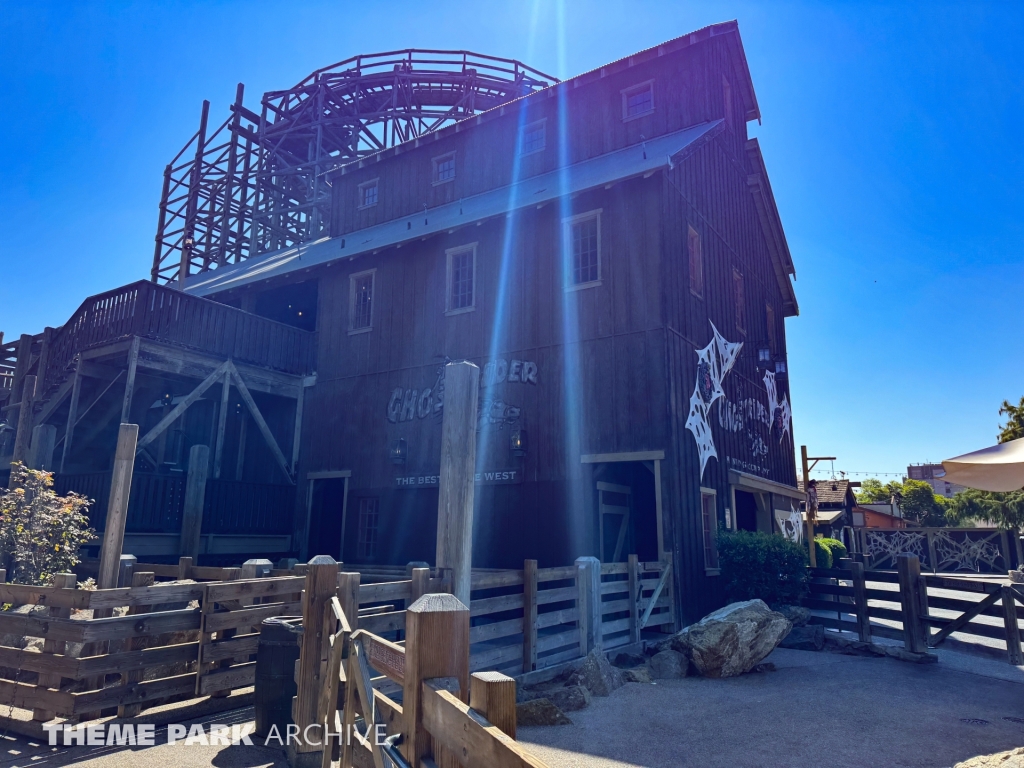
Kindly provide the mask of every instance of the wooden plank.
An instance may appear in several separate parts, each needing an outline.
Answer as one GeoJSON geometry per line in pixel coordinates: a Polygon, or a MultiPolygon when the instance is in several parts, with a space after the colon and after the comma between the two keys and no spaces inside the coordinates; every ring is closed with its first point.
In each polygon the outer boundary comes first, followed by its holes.
{"type": "Polygon", "coordinates": [[[521,663],[522,657],[522,646],[518,643],[477,650],[470,653],[470,667],[471,671],[491,670],[517,662],[521,663]]]}
{"type": "MultiPolygon", "coordinates": [[[[151,587],[133,588],[121,588],[105,590],[88,591],[80,590],[89,598],[89,608],[107,608],[164,604],[171,604],[199,600],[202,596],[202,586],[194,584],[174,585],[155,585],[151,587]]],[[[135,572],[153,572],[149,568],[135,564],[135,572]]]]}
{"type": "Polygon", "coordinates": [[[870,623],[870,618],[867,610],[868,606],[867,591],[865,585],[864,568],[862,563],[854,561],[850,565],[851,577],[853,586],[855,610],[857,619],[859,641],[866,642],[871,642],[870,623]]]}
{"type": "Polygon", "coordinates": [[[294,480],[288,463],[278,444],[255,403],[246,385],[230,360],[226,363],[230,368],[232,377],[235,382],[237,388],[253,419],[265,440],[275,460],[290,483],[294,485],[294,480]]]}
{"type": "Polygon", "coordinates": [[[968,622],[977,615],[982,610],[995,604],[1001,597],[1001,591],[990,594],[981,601],[977,603],[973,609],[964,613],[943,627],[928,640],[931,647],[936,647],[954,632],[960,631],[967,626],[968,622]]]}
{"type": "Polygon", "coordinates": [[[1005,638],[1009,663],[1016,666],[1024,663],[1024,654],[1022,654],[1020,632],[1018,623],[1014,591],[1008,587],[1004,587],[1001,591],[1001,598],[1003,613],[1005,638]]]}
{"type": "Polygon", "coordinates": [[[67,625],[86,625],[80,635],[84,642],[89,642],[152,635],[191,630],[200,628],[200,609],[183,609],[147,614],[142,617],[129,616],[105,618],[88,621],[67,620],[67,625]]]}
{"type": "Polygon", "coordinates": [[[203,661],[209,663],[249,656],[257,652],[259,643],[259,634],[255,634],[236,635],[228,639],[210,642],[205,644],[203,650],[203,661]]]}
{"type": "Polygon", "coordinates": [[[367,662],[394,682],[400,684],[404,684],[405,668],[405,649],[398,645],[376,636],[365,630],[360,630],[359,637],[367,662]]]}
{"type": "Polygon", "coordinates": [[[538,605],[547,605],[560,602],[577,601],[579,593],[576,586],[551,589],[538,590],[537,597],[538,605]]]}
{"type": "Polygon", "coordinates": [[[360,604],[379,602],[406,600],[410,599],[412,584],[410,579],[406,581],[396,581],[361,584],[359,588],[359,600],[360,604]]]}
{"type": "Polygon", "coordinates": [[[968,592],[987,594],[995,593],[1001,591],[1001,584],[992,582],[953,578],[953,577],[930,575],[921,576],[929,587],[968,592]]]}
{"type": "Polygon", "coordinates": [[[199,646],[198,641],[175,645],[158,647],[83,658],[77,661],[78,669],[77,674],[69,677],[88,677],[138,669],[142,670],[169,666],[196,660],[199,646]]]}
{"type": "Polygon", "coordinates": [[[74,697],[74,713],[78,714],[99,711],[108,707],[151,701],[191,693],[195,686],[195,672],[171,677],[135,683],[127,686],[119,686],[83,693],[70,694],[74,697]]]}
{"type": "Polygon", "coordinates": [[[360,615],[359,622],[360,628],[376,634],[380,634],[390,632],[404,630],[406,622],[406,611],[393,611],[390,612],[369,616],[360,615]]]}
{"type": "Polygon", "coordinates": [[[99,569],[96,581],[98,588],[105,589],[116,587],[124,536],[125,527],[137,445],[138,425],[122,423],[119,428],[103,541],[101,548],[99,569]]]}
{"type": "MultiPolygon", "coordinates": [[[[151,572],[138,572],[132,574],[131,588],[144,588],[153,586],[155,575],[151,572]]],[[[139,682],[143,679],[143,672],[139,670],[126,670],[122,675],[122,685],[129,685],[139,682]]],[[[118,717],[135,717],[141,712],[140,704],[134,703],[120,706],[118,712],[118,717]]],[[[129,639],[128,652],[143,650],[145,638],[136,638],[129,639]]],[[[129,607],[128,615],[135,615],[148,612],[150,610],[149,606],[136,606],[129,607]]]]}
{"type": "Polygon", "coordinates": [[[250,627],[255,626],[267,618],[278,616],[295,616],[301,613],[302,603],[298,602],[286,603],[263,604],[241,610],[237,610],[220,613],[206,613],[203,631],[208,633],[221,632],[227,629],[250,627]]]}
{"type": "MultiPolygon", "coordinates": [[[[618,581],[603,582],[601,585],[601,595],[622,594],[629,594],[630,582],[627,580],[620,580],[618,581]]],[[[656,582],[649,587],[652,589],[656,586],[656,582]]]]}
{"type": "Polygon", "coordinates": [[[464,768],[546,768],[545,764],[521,748],[519,744],[450,692],[438,688],[429,681],[424,681],[422,688],[423,724],[432,737],[452,755],[458,755],[464,768]]]}
{"type": "Polygon", "coordinates": [[[579,618],[579,613],[578,608],[574,607],[540,614],[539,613],[535,625],[537,629],[546,628],[563,624],[576,623],[579,618]]]}
{"type": "Polygon", "coordinates": [[[575,579],[576,573],[576,567],[573,565],[567,566],[539,569],[537,573],[539,582],[543,582],[563,580],[575,579]]]}
{"type": "Polygon", "coordinates": [[[549,635],[543,635],[538,638],[538,652],[540,653],[571,644],[579,644],[580,640],[580,632],[579,628],[572,628],[564,631],[549,635]]]}
{"type": "Polygon", "coordinates": [[[474,572],[472,579],[472,590],[478,590],[502,587],[516,586],[524,583],[523,572],[511,570],[510,571],[491,573],[484,573],[474,572]]]}
{"type": "Polygon", "coordinates": [[[79,660],[63,654],[42,654],[37,651],[32,651],[4,646],[0,646],[0,666],[18,670],[46,674],[58,674],[63,677],[75,679],[79,673],[79,660]]]}
{"type": "MultiPolygon", "coordinates": [[[[319,693],[323,684],[322,674],[326,671],[321,665],[324,637],[322,630],[326,607],[337,593],[338,579],[338,564],[330,556],[318,555],[310,560],[302,606],[302,624],[308,629],[302,635],[299,661],[297,667],[298,690],[292,707],[293,722],[302,729],[318,724],[318,707],[319,693]],[[309,631],[319,626],[322,631],[309,631]]],[[[297,747],[298,752],[317,752],[315,746],[304,740],[297,747]]]]}
{"type": "MultiPolygon", "coordinates": [[[[89,596],[93,593],[86,590],[64,590],[53,587],[46,587],[5,583],[0,585],[0,603],[11,603],[15,605],[44,605],[54,607],[82,609],[90,606],[89,596]]],[[[0,627],[1,629],[4,616],[0,613],[0,627]]]]}
{"type": "Polygon", "coordinates": [[[542,669],[562,664],[566,662],[584,658],[580,646],[576,646],[566,650],[540,656],[538,659],[538,669],[542,669]]]}
{"type": "Polygon", "coordinates": [[[199,688],[200,695],[207,695],[223,691],[229,691],[254,685],[256,668],[256,662],[248,662],[232,666],[213,672],[205,674],[200,681],[199,688]]]}
{"type": "Polygon", "coordinates": [[[230,360],[220,365],[176,406],[153,427],[145,436],[138,440],[135,450],[141,450],[157,439],[160,435],[209,389],[213,384],[232,368],[230,360]]]}
{"type": "Polygon", "coordinates": [[[602,623],[602,632],[604,635],[608,635],[630,630],[630,618],[625,618],[612,621],[607,621],[602,623]]]}
{"type": "Polygon", "coordinates": [[[193,445],[189,453],[185,495],[182,510],[179,551],[183,555],[198,559],[200,548],[202,523],[209,463],[209,447],[205,445],[193,445]]]}
{"type": "Polygon", "coordinates": [[[519,609],[523,609],[523,594],[516,594],[483,599],[472,601],[471,608],[471,615],[475,617],[495,613],[519,609]]]}
{"type": "Polygon", "coordinates": [[[470,635],[470,642],[475,643],[497,639],[514,635],[518,635],[522,633],[524,628],[524,618],[517,618],[504,621],[478,625],[471,628],[470,635]]]}
{"type": "Polygon", "coordinates": [[[306,576],[288,576],[284,577],[240,580],[222,584],[211,584],[207,586],[208,599],[218,602],[252,598],[298,594],[304,589],[306,576]]]}
{"type": "Polygon", "coordinates": [[[516,681],[511,677],[493,672],[478,672],[471,675],[470,684],[470,706],[512,739],[516,737],[516,681]]]}
{"type": "Polygon", "coordinates": [[[4,703],[5,707],[13,707],[32,710],[41,709],[54,712],[62,716],[68,716],[73,712],[74,700],[71,693],[38,687],[34,684],[9,681],[0,679],[0,698],[4,703]]]}
{"type": "MultiPolygon", "coordinates": [[[[59,573],[54,576],[55,589],[71,591],[76,591],[77,577],[72,573],[59,573]]],[[[38,685],[42,688],[61,689],[62,676],[58,673],[52,671],[38,675],[38,685]]],[[[46,638],[43,645],[43,654],[50,658],[55,654],[64,654],[66,649],[66,642],[46,638]]],[[[33,714],[33,719],[40,722],[46,722],[54,718],[55,713],[49,710],[36,708],[33,714]]],[[[56,618],[66,618],[70,617],[71,608],[51,606],[48,610],[50,616],[56,618]]]]}

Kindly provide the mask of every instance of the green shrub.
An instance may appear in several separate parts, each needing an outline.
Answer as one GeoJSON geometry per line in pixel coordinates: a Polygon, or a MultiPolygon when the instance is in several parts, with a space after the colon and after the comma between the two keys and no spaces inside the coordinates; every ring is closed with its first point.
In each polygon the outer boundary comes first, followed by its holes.
{"type": "Polygon", "coordinates": [[[789,604],[797,604],[806,593],[808,556],[804,548],[779,534],[721,531],[718,542],[719,559],[726,596],[731,601],[761,599],[772,607],[789,604]]]}
{"type": "Polygon", "coordinates": [[[829,569],[833,567],[833,556],[831,547],[828,542],[833,541],[830,539],[816,538],[815,543],[816,567],[825,569],[829,569]]]}
{"type": "Polygon", "coordinates": [[[846,547],[840,540],[832,538],[823,538],[818,540],[828,547],[832,556],[832,567],[839,568],[839,560],[848,557],[848,552],[846,547]]]}

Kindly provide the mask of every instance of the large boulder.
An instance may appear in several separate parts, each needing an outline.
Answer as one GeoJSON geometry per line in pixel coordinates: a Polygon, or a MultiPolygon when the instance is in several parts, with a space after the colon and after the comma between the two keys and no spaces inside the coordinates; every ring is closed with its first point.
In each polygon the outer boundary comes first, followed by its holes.
{"type": "Polygon", "coordinates": [[[784,605],[777,608],[776,610],[790,620],[794,627],[803,627],[807,624],[811,615],[810,610],[802,606],[790,605],[784,605]]]}
{"type": "Polygon", "coordinates": [[[687,676],[689,661],[685,654],[669,649],[657,652],[650,660],[650,674],[653,679],[679,679],[687,676]]]}
{"type": "Polygon", "coordinates": [[[557,707],[564,712],[581,710],[585,708],[589,705],[591,696],[587,688],[578,686],[568,686],[563,688],[550,691],[546,694],[546,698],[557,707]]]}
{"type": "Polygon", "coordinates": [[[568,680],[568,685],[576,685],[586,687],[593,695],[602,697],[607,696],[624,684],[621,671],[611,665],[600,649],[595,649],[585,659],[568,680]]]}
{"type": "Polygon", "coordinates": [[[679,651],[684,649],[701,675],[716,678],[736,676],[750,671],[774,650],[792,629],[792,624],[784,615],[770,610],[762,600],[752,600],[728,605],[710,614],[697,623],[688,627],[673,638],[672,647],[679,651]]]}
{"type": "Polygon", "coordinates": [[[572,721],[556,706],[548,698],[539,698],[527,702],[516,704],[517,727],[534,726],[565,725],[571,725],[572,721]]]}
{"type": "Polygon", "coordinates": [[[790,632],[781,642],[779,647],[796,650],[819,651],[823,650],[825,641],[824,636],[824,627],[820,625],[807,625],[803,626],[794,626],[790,632]]]}
{"type": "Polygon", "coordinates": [[[653,682],[650,670],[647,666],[632,667],[634,668],[624,669],[622,672],[624,682],[629,683],[634,683],[649,684],[653,682]]]}

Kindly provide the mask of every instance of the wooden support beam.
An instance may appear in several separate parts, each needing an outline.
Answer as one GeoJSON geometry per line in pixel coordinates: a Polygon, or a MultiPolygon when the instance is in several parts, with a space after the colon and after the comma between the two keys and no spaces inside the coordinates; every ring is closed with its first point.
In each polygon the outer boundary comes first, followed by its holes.
{"type": "Polygon", "coordinates": [[[235,481],[241,481],[243,478],[246,451],[247,435],[247,427],[248,421],[244,411],[240,416],[238,447],[236,458],[235,477],[235,481]]]}
{"type": "Polygon", "coordinates": [[[154,441],[178,418],[193,404],[227,371],[232,367],[230,361],[226,361],[206,378],[143,437],[138,442],[137,448],[143,448],[154,441]]]}
{"type": "MultiPolygon", "coordinates": [[[[54,587],[59,589],[76,590],[77,584],[77,576],[72,573],[59,573],[54,576],[54,587]]],[[[38,684],[39,688],[46,689],[61,689],[61,675],[57,673],[39,673],[38,684]]],[[[47,654],[65,654],[66,641],[50,639],[44,639],[42,653],[47,654]]],[[[71,609],[67,607],[51,606],[48,610],[49,616],[55,618],[69,618],[71,614],[71,609]]],[[[45,709],[38,708],[33,711],[33,720],[40,722],[46,722],[52,719],[56,713],[45,709]]]]}
{"type": "Polygon", "coordinates": [[[469,687],[469,633],[470,611],[456,596],[447,594],[426,594],[406,611],[406,645],[403,690],[403,738],[401,749],[407,760],[412,766],[420,766],[423,759],[437,756],[434,752],[430,735],[424,723],[424,681],[434,678],[454,678],[458,683],[461,698],[468,701],[469,687]]]}
{"type": "Polygon", "coordinates": [[[182,523],[179,549],[180,555],[198,559],[200,547],[202,522],[209,462],[209,447],[204,445],[195,445],[190,449],[185,494],[182,513],[182,523]]]}
{"type": "Polygon", "coordinates": [[[69,454],[73,436],[74,429],[78,416],[77,416],[81,391],[82,371],[82,360],[79,358],[73,378],[73,381],[66,428],[64,438],[64,444],[62,450],[59,471],[63,474],[69,454]]]}
{"type": "Polygon", "coordinates": [[[582,655],[587,655],[593,650],[602,647],[601,579],[601,565],[598,559],[591,556],[576,558],[577,609],[579,618],[580,640],[582,655]]]}
{"type": "Polygon", "coordinates": [[[230,395],[231,376],[229,372],[225,371],[222,382],[222,388],[215,442],[215,451],[213,475],[215,479],[219,479],[221,474],[221,467],[223,452],[230,395]]]}
{"type": "Polygon", "coordinates": [[[524,579],[524,591],[523,595],[524,603],[523,650],[523,672],[533,672],[536,666],[538,653],[537,648],[537,639],[538,635],[537,626],[538,609],[537,594],[538,588],[537,561],[529,559],[524,561],[523,575],[524,579]]]}
{"type": "Polygon", "coordinates": [[[56,432],[56,427],[49,424],[38,424],[33,429],[28,458],[28,464],[30,468],[40,470],[53,471],[53,457],[56,432]]]}
{"type": "Polygon", "coordinates": [[[639,643],[641,638],[640,615],[639,608],[642,595],[641,594],[639,564],[637,554],[629,554],[627,562],[629,605],[629,619],[630,643],[639,643]]]}
{"type": "Polygon", "coordinates": [[[444,367],[444,406],[442,428],[436,554],[436,567],[452,569],[452,593],[465,605],[470,604],[475,479],[477,410],[480,372],[477,366],[468,362],[452,362],[444,367]]]}
{"type": "MultiPolygon", "coordinates": [[[[114,379],[110,380],[106,386],[90,403],[81,413],[76,416],[72,430],[80,424],[97,403],[99,403],[105,394],[109,391],[125,372],[122,369],[114,379]]],[[[66,446],[67,442],[68,432],[57,441],[57,445],[63,441],[66,446]]]]}
{"type": "Polygon", "coordinates": [[[124,535],[138,436],[138,425],[122,423],[120,426],[114,462],[103,541],[100,556],[100,562],[97,583],[99,590],[116,588],[120,558],[122,551],[124,535]]]}
{"type": "Polygon", "coordinates": [[[295,406],[295,411],[293,437],[291,463],[291,474],[294,475],[297,470],[300,450],[303,413],[304,403],[304,386],[300,386],[299,388],[295,406]]]}
{"type": "Polygon", "coordinates": [[[920,561],[916,555],[900,555],[896,557],[897,564],[901,603],[904,640],[905,649],[913,653],[924,653],[927,649],[926,639],[924,635],[924,624],[920,609],[919,582],[921,578],[920,569],[920,561]]]}
{"type": "Polygon", "coordinates": [[[871,642],[871,629],[866,592],[866,583],[863,562],[851,561],[849,565],[854,595],[854,601],[858,630],[858,637],[861,642],[871,642]]]}
{"type": "Polygon", "coordinates": [[[37,377],[33,375],[25,375],[23,381],[22,396],[12,457],[12,462],[24,462],[27,458],[33,426],[33,409],[37,377]]]}
{"type": "Polygon", "coordinates": [[[1009,586],[1003,586],[1001,592],[1001,598],[1009,664],[1017,666],[1024,664],[1024,655],[1021,648],[1021,639],[1014,591],[1009,586]]]}
{"type": "MultiPolygon", "coordinates": [[[[132,574],[130,587],[135,588],[152,587],[155,582],[155,574],[151,572],[140,572],[132,574]]],[[[119,705],[117,717],[134,717],[141,713],[142,705],[138,703],[119,705]]],[[[144,669],[139,669],[126,672],[122,676],[122,685],[132,685],[143,680],[144,669]]],[[[128,640],[128,651],[137,651],[147,647],[148,638],[140,637],[133,637],[128,640]]],[[[145,614],[152,610],[152,606],[144,606],[134,605],[129,607],[127,615],[145,614]]]]}
{"type": "Polygon", "coordinates": [[[275,459],[289,482],[294,485],[294,481],[287,461],[279,446],[240,375],[233,365],[230,360],[226,364],[230,366],[231,375],[242,398],[275,459]]]}
{"type": "Polygon", "coordinates": [[[131,346],[129,350],[125,392],[122,406],[121,423],[127,423],[130,419],[130,414],[135,384],[136,373],[139,355],[140,343],[139,337],[135,336],[132,340],[131,346]]]}

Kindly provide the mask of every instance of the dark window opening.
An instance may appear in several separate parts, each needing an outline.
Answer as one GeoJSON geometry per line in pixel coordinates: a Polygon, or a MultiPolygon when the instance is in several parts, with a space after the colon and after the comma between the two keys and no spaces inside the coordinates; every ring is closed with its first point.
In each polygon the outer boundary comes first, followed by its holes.
{"type": "Polygon", "coordinates": [[[379,515],[379,499],[375,498],[360,498],[359,503],[358,530],[358,558],[363,559],[371,559],[375,557],[377,552],[378,521],[379,515]]]}
{"type": "Polygon", "coordinates": [[[311,280],[298,283],[290,284],[267,290],[256,296],[254,313],[260,316],[296,327],[308,331],[315,331],[316,327],[318,296],[318,281],[311,280]]]}

